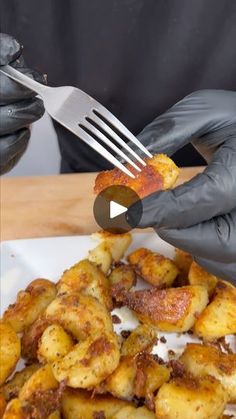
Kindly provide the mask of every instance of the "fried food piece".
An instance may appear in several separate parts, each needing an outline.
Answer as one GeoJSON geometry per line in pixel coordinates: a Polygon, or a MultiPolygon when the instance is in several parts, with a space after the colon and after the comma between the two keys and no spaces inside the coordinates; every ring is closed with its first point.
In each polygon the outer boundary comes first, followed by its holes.
{"type": "Polygon", "coordinates": [[[91,296],[82,294],[75,293],[73,294],[62,294],[57,296],[46,309],[45,316],[47,320],[53,324],[59,324],[70,334],[78,340],[84,339],[89,335],[96,333],[100,330],[113,331],[111,316],[103,305],[95,298],[91,296]]]}
{"type": "Polygon", "coordinates": [[[22,336],[21,343],[21,353],[22,357],[26,359],[29,362],[36,362],[38,358],[37,359],[37,354],[39,341],[42,335],[45,330],[52,322],[51,322],[45,318],[44,314],[42,314],[33,324],[26,329],[25,330],[22,336]]]}
{"type": "Polygon", "coordinates": [[[1,392],[0,394],[0,419],[2,419],[3,415],[7,405],[6,400],[3,394],[1,392]]]}
{"type": "Polygon", "coordinates": [[[75,388],[90,388],[97,385],[116,369],[119,363],[120,355],[118,340],[114,333],[103,330],[104,331],[91,334],[86,340],[75,345],[71,351],[63,358],[53,363],[52,366],[53,373],[58,382],[65,381],[68,386],[75,388]]]}
{"type": "Polygon", "coordinates": [[[33,417],[37,413],[36,417],[44,419],[54,412],[59,408],[63,390],[65,386],[60,386],[56,379],[55,379],[50,365],[45,365],[34,373],[24,385],[19,393],[19,399],[22,404],[24,411],[28,413],[29,417],[33,417]]]}
{"type": "MultiPolygon", "coordinates": [[[[30,419],[34,418],[41,419],[45,419],[41,412],[40,412],[36,409],[33,410],[35,411],[30,411],[32,410],[27,408],[30,407],[26,404],[24,407],[19,399],[14,399],[8,403],[6,411],[4,417],[3,415],[3,419],[30,419]],[[34,416],[31,415],[33,414],[34,416]]],[[[61,419],[61,416],[59,410],[58,410],[47,416],[47,419],[61,419]]]]}
{"type": "Polygon", "coordinates": [[[155,419],[156,417],[154,413],[149,410],[144,406],[140,407],[137,408],[132,406],[128,406],[123,408],[119,411],[113,416],[112,415],[112,419],[155,419]]]}
{"type": "Polygon", "coordinates": [[[153,348],[157,341],[157,334],[154,328],[147,324],[141,324],[135,328],[128,337],[123,343],[121,349],[121,356],[134,356],[141,352],[151,352],[153,348]]]}
{"type": "Polygon", "coordinates": [[[7,406],[5,412],[4,411],[3,419],[29,419],[29,416],[23,411],[21,401],[17,398],[13,399],[7,404],[7,406]]]}
{"type": "Polygon", "coordinates": [[[30,283],[24,291],[20,291],[17,295],[17,299],[15,304],[11,304],[5,312],[3,318],[4,320],[9,322],[13,328],[17,333],[25,331],[23,330],[31,325],[45,309],[51,301],[55,298],[56,294],[56,288],[55,284],[48,280],[44,279],[36,279],[30,283]]]}
{"type": "Polygon", "coordinates": [[[218,278],[212,274],[211,274],[206,271],[199,265],[195,262],[193,261],[190,267],[189,273],[188,276],[189,283],[192,285],[202,285],[206,287],[208,292],[210,296],[212,295],[214,291],[219,278],[218,278]]]}
{"type": "MultiPolygon", "coordinates": [[[[45,419],[45,416],[41,415],[44,414],[37,409],[31,410],[27,404],[25,406],[18,398],[14,398],[16,399],[13,399],[8,403],[7,408],[3,417],[3,419],[30,419],[34,418],[41,419],[45,419]],[[33,414],[34,416],[31,415],[33,414]]],[[[46,417],[48,419],[61,419],[60,413],[58,410],[47,416],[46,417]]]]}
{"type": "Polygon", "coordinates": [[[84,390],[76,390],[67,388],[62,398],[62,414],[64,419],[98,419],[100,413],[100,418],[104,417],[107,419],[112,419],[116,413],[124,407],[128,406],[132,406],[132,404],[126,401],[116,399],[109,395],[103,396],[97,396],[99,395],[92,396],[92,394],[84,390]]]}
{"type": "Polygon", "coordinates": [[[218,348],[208,345],[204,345],[192,343],[188,343],[180,359],[180,360],[184,365],[187,371],[191,374],[196,377],[200,377],[205,375],[209,375],[213,376],[220,381],[223,386],[229,395],[229,403],[236,403],[236,354],[228,354],[224,353],[218,348]]]}
{"type": "Polygon", "coordinates": [[[21,346],[20,345],[20,340],[16,334],[14,330],[10,324],[0,319],[0,384],[1,386],[14,370],[17,363],[20,357],[21,346]]]}
{"type": "Polygon", "coordinates": [[[215,291],[212,302],[208,305],[202,313],[201,313],[194,326],[194,331],[197,335],[201,337],[206,341],[213,341],[222,337],[229,334],[236,334],[236,288],[228,282],[224,281],[219,281],[216,286],[215,291]]]}
{"type": "Polygon", "coordinates": [[[113,261],[115,262],[119,262],[123,257],[125,253],[132,241],[132,237],[130,233],[118,234],[113,234],[106,231],[101,231],[91,234],[91,238],[97,241],[104,243],[109,250],[112,256],[113,261]]]}
{"type": "Polygon", "coordinates": [[[227,402],[227,395],[220,382],[213,377],[209,376],[199,378],[187,377],[174,379],[167,383],[163,384],[158,393],[155,401],[156,417],[162,419],[173,419],[177,418],[186,419],[192,418],[197,419],[219,419],[221,418],[227,402]]]}
{"type": "Polygon", "coordinates": [[[122,289],[124,289],[128,291],[134,284],[135,286],[136,279],[136,275],[133,269],[130,265],[124,264],[119,264],[121,265],[115,267],[111,272],[108,278],[109,280],[110,290],[111,296],[115,298],[116,294],[122,289]]]}
{"type": "Polygon", "coordinates": [[[40,362],[45,363],[51,363],[66,355],[73,348],[74,342],[70,335],[68,335],[60,325],[54,325],[49,326],[43,333],[39,343],[38,354],[38,358],[40,362]]]}
{"type": "Polygon", "coordinates": [[[106,242],[102,242],[97,246],[93,249],[89,251],[88,260],[93,263],[100,268],[103,273],[106,274],[109,272],[112,262],[112,256],[109,248],[106,242]]]}
{"type": "Polygon", "coordinates": [[[184,286],[186,287],[174,288],[169,288],[162,290],[154,288],[148,290],[144,290],[132,292],[123,292],[119,297],[119,301],[121,301],[135,312],[136,316],[144,323],[150,324],[154,326],[159,330],[169,332],[183,332],[192,328],[197,316],[201,313],[208,303],[208,294],[206,289],[201,286],[184,286]]]}
{"type": "MultiPolygon", "coordinates": [[[[164,382],[168,381],[170,374],[170,369],[157,363],[153,355],[144,352],[136,356],[122,356],[119,364],[115,371],[102,383],[101,388],[103,392],[105,391],[110,393],[115,397],[127,400],[131,400],[135,396],[146,399],[148,405],[153,399],[154,393],[164,382]]],[[[154,408],[153,404],[152,408],[154,408]]]]}
{"type": "Polygon", "coordinates": [[[137,370],[134,385],[134,394],[139,398],[145,398],[147,404],[150,408],[154,410],[154,394],[163,384],[169,380],[170,376],[170,369],[164,365],[160,365],[155,359],[153,355],[144,352],[139,354],[136,358],[137,370]]]}
{"type": "Polygon", "coordinates": [[[134,383],[137,372],[137,369],[135,357],[129,356],[122,357],[118,366],[115,370],[105,381],[102,385],[103,391],[111,393],[115,397],[125,400],[129,400],[131,401],[134,395],[134,383]]]}
{"type": "Polygon", "coordinates": [[[73,266],[69,269],[64,272],[58,284],[58,293],[83,293],[87,295],[90,295],[95,298],[109,309],[111,308],[111,300],[109,292],[109,285],[108,280],[104,274],[95,264],[91,262],[87,259],[84,259],[73,266]]]}
{"type": "Polygon", "coordinates": [[[43,366],[36,371],[31,376],[25,383],[21,389],[19,393],[19,399],[22,401],[26,401],[31,399],[32,394],[38,391],[44,392],[44,391],[57,389],[59,385],[54,376],[52,370],[51,366],[47,364],[47,365],[43,366]]]}
{"type": "Polygon", "coordinates": [[[157,287],[162,288],[171,286],[177,276],[179,272],[178,268],[172,260],[158,253],[153,252],[145,248],[140,248],[132,252],[128,257],[128,261],[134,268],[137,274],[141,276],[145,281],[157,287]]]}
{"type": "Polygon", "coordinates": [[[27,366],[20,371],[15,373],[13,377],[1,388],[1,391],[5,398],[7,402],[13,398],[17,398],[19,394],[19,392],[25,383],[31,376],[34,372],[35,372],[40,368],[40,364],[33,364],[28,366],[27,366]]]}
{"type": "MultiPolygon", "coordinates": [[[[122,185],[130,188],[137,193],[140,198],[142,198],[156,191],[171,188],[175,183],[179,175],[179,169],[170,158],[163,154],[158,154],[150,158],[145,158],[146,166],[142,167],[142,171],[138,173],[134,180],[116,168],[112,170],[100,172],[97,176],[95,181],[94,192],[98,194],[107,187],[115,185],[122,185]]],[[[131,165],[126,166],[132,171],[131,165]]]]}

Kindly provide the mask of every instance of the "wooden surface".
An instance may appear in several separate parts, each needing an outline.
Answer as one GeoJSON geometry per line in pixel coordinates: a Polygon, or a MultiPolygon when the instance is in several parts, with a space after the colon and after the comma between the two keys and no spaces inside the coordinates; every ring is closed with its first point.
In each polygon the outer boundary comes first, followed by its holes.
{"type": "MultiPolygon", "coordinates": [[[[39,237],[88,234],[99,229],[93,218],[93,204],[94,200],[93,187],[96,174],[80,174],[34,177],[23,177],[1,178],[1,240],[6,240],[39,237]]],[[[188,180],[203,169],[202,168],[186,168],[182,169],[178,184],[188,180]]]]}

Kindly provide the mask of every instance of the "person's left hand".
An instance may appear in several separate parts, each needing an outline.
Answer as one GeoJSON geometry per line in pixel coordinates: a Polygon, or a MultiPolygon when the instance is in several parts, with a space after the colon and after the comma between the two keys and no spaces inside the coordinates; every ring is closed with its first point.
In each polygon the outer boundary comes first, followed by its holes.
{"type": "MultiPolygon", "coordinates": [[[[36,93],[21,85],[12,80],[0,71],[0,175],[9,171],[14,167],[26,150],[30,136],[30,124],[42,117],[44,113],[44,108],[43,101],[36,96],[36,93]]],[[[0,67],[9,64],[21,72],[41,83],[45,83],[45,77],[37,72],[26,67],[22,54],[22,47],[17,40],[7,34],[0,33],[0,67]]]]}
{"type": "MultiPolygon", "coordinates": [[[[206,160],[208,165],[204,172],[196,176],[188,182],[171,190],[154,193],[143,199],[143,214],[139,227],[143,228],[152,226],[157,232],[160,237],[174,246],[189,252],[200,265],[208,271],[218,276],[229,280],[236,284],[236,93],[231,91],[213,90],[206,90],[193,93],[182,100],[156,119],[142,131],[138,138],[148,149],[152,153],[164,153],[171,155],[190,141],[206,160]]],[[[128,210],[128,219],[132,225],[132,220],[136,218],[136,206],[134,205],[128,210]]]]}

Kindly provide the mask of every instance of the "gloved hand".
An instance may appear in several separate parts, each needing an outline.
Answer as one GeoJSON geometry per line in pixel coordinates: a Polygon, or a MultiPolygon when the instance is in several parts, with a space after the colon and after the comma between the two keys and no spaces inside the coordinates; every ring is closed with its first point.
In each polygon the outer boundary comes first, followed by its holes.
{"type": "MultiPolygon", "coordinates": [[[[190,253],[203,268],[222,278],[230,280],[236,284],[236,93],[231,91],[213,90],[205,90],[195,92],[186,97],[156,119],[140,133],[139,138],[151,153],[164,153],[171,155],[190,141],[209,164],[203,173],[196,176],[191,180],[172,190],[155,193],[143,199],[143,215],[139,227],[144,228],[151,225],[165,241],[190,253]]],[[[132,222],[135,218],[137,209],[134,204],[128,212],[128,219],[132,222]]]]}
{"type": "MultiPolygon", "coordinates": [[[[18,161],[26,149],[30,136],[29,125],[40,118],[44,112],[44,108],[42,100],[35,97],[35,93],[8,78],[5,74],[0,73],[0,175],[12,169],[18,161]]],[[[0,66],[10,64],[25,74],[40,82],[45,82],[44,77],[26,67],[23,59],[21,55],[22,51],[22,47],[15,39],[8,35],[4,34],[0,34],[0,66]]]]}

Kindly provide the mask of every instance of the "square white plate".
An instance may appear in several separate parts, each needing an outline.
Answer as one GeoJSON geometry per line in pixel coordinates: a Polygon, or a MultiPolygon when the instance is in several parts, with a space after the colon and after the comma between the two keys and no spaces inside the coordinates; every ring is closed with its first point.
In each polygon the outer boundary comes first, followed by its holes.
{"type": "MultiPolygon", "coordinates": [[[[34,278],[46,278],[56,282],[60,277],[63,271],[81,259],[85,258],[89,250],[95,247],[98,244],[88,236],[72,236],[70,237],[59,237],[19,240],[3,242],[1,245],[1,278],[0,282],[1,288],[1,316],[8,305],[15,301],[17,292],[21,289],[24,289],[34,278]]],[[[137,233],[133,235],[133,242],[127,251],[130,252],[139,247],[146,247],[172,258],[174,255],[174,251],[173,247],[163,241],[155,233],[137,233]]],[[[178,356],[183,350],[186,342],[198,342],[197,338],[188,334],[180,335],[173,333],[164,333],[160,332],[158,337],[165,336],[167,342],[164,344],[159,341],[157,346],[154,348],[154,352],[164,359],[168,359],[168,350],[173,349],[178,356]]],[[[128,308],[114,309],[114,313],[121,318],[121,324],[113,325],[118,334],[121,330],[132,330],[138,323],[128,308]]],[[[236,351],[236,337],[228,337],[232,347],[236,351]]],[[[138,281],[137,288],[147,287],[142,281],[138,281]]],[[[236,415],[236,406],[229,412],[236,415]]]]}

